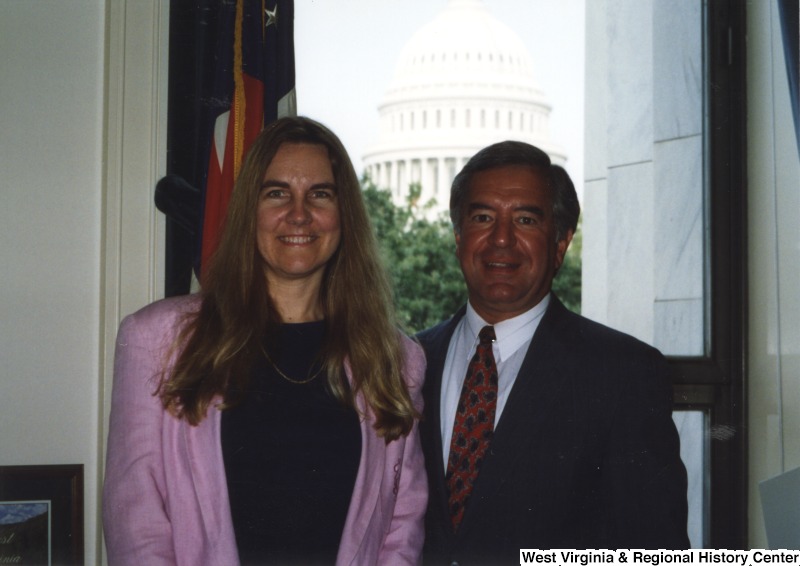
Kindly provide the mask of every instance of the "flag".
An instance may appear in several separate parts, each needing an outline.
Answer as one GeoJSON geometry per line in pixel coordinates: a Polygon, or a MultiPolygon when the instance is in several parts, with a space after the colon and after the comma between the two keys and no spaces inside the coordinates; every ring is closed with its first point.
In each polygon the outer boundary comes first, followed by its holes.
{"type": "Polygon", "coordinates": [[[202,9],[216,10],[216,14],[206,14],[215,21],[213,38],[210,33],[206,38],[214,43],[213,69],[209,95],[202,99],[202,134],[208,141],[200,147],[208,147],[207,171],[204,185],[199,267],[201,278],[217,245],[234,183],[249,147],[264,126],[279,117],[296,114],[294,83],[293,0],[216,0],[202,9]]]}
{"type": "Polygon", "coordinates": [[[781,24],[788,83],[789,83],[790,103],[793,115],[798,154],[800,155],[800,36],[800,7],[797,0],[779,0],[779,13],[781,24]]]}

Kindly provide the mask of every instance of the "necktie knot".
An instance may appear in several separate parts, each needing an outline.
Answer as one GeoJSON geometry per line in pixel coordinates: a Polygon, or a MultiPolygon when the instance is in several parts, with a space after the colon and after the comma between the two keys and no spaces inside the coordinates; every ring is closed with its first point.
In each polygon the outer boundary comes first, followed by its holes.
{"type": "Polygon", "coordinates": [[[490,344],[496,340],[495,332],[493,326],[487,325],[482,328],[479,333],[479,340],[481,345],[490,344]]]}

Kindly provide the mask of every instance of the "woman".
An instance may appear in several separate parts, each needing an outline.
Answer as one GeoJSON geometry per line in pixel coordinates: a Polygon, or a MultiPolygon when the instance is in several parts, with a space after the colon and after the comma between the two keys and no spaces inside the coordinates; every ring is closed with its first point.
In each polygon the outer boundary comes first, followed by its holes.
{"type": "Polygon", "coordinates": [[[393,323],[390,288],[380,264],[355,172],[339,139],[322,125],[306,118],[282,118],[268,127],[250,148],[229,204],[226,227],[199,296],[168,299],[150,305],[122,321],[117,344],[103,509],[109,564],[231,565],[236,564],[409,564],[419,562],[427,491],[416,421],[421,411],[421,386],[425,362],[420,347],[398,332],[393,323]]]}

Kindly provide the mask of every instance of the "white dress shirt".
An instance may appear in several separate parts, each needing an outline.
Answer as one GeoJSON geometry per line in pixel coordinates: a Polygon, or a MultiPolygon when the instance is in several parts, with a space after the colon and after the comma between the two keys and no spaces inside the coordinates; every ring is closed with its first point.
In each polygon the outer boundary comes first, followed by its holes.
{"type": "MultiPolygon", "coordinates": [[[[478,335],[481,329],[488,324],[475,311],[468,302],[465,316],[460,320],[450,341],[443,371],[440,402],[443,457],[446,471],[456,411],[469,362],[474,355],[479,341],[478,335]]],[[[496,339],[493,345],[493,351],[498,371],[498,394],[495,421],[496,427],[536,329],[550,301],[550,294],[531,309],[522,314],[494,325],[496,339]]]]}

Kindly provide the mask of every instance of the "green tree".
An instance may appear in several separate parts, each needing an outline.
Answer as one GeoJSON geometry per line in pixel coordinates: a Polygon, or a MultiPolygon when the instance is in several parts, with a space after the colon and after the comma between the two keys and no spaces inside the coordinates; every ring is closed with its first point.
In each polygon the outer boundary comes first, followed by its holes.
{"type": "MultiPolygon", "coordinates": [[[[377,236],[383,259],[390,274],[394,289],[395,304],[399,320],[407,332],[414,333],[429,327],[449,317],[466,301],[467,292],[456,256],[452,227],[448,216],[444,213],[431,221],[427,214],[434,203],[419,204],[420,185],[411,185],[405,206],[394,205],[389,191],[377,187],[366,178],[361,181],[368,212],[377,236]]],[[[552,288],[569,309],[580,312],[581,289],[581,238],[579,228],[552,288]]]]}
{"type": "Polygon", "coordinates": [[[432,221],[425,217],[431,203],[421,207],[418,203],[420,191],[419,185],[412,185],[406,206],[395,206],[389,192],[378,188],[367,180],[362,180],[362,186],[367,208],[377,236],[383,258],[391,277],[394,288],[395,304],[399,320],[407,332],[414,333],[429,327],[451,316],[466,300],[466,289],[455,253],[455,245],[449,220],[443,215],[432,221]]]}
{"type": "Polygon", "coordinates": [[[581,269],[582,232],[580,222],[570,246],[567,252],[563,263],[556,277],[553,282],[552,289],[566,307],[579,314],[581,310],[581,286],[582,284],[581,269]]]}

